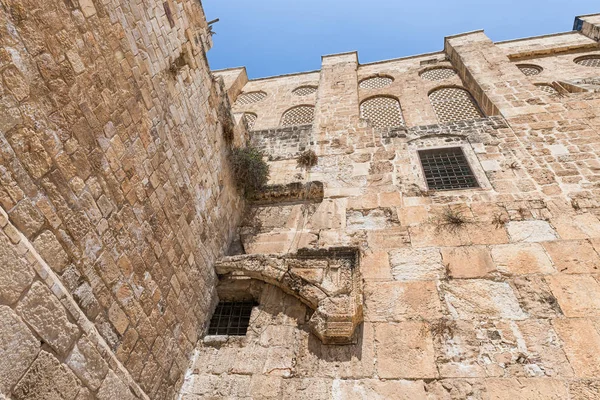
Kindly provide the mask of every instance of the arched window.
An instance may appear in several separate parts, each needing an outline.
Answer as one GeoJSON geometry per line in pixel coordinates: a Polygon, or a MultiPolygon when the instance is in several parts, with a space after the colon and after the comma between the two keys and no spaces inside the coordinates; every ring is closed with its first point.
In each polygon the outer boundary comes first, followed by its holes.
{"type": "Polygon", "coordinates": [[[429,98],[438,118],[441,123],[474,119],[483,117],[482,113],[469,92],[465,89],[453,87],[445,87],[433,91],[429,94],[429,98]]]}
{"type": "Polygon", "coordinates": [[[255,91],[253,92],[243,93],[238,96],[236,103],[236,105],[245,105],[254,103],[258,102],[262,100],[266,97],[266,93],[261,91],[255,91]]]}
{"type": "Polygon", "coordinates": [[[522,73],[527,76],[532,76],[540,74],[543,70],[543,68],[539,66],[531,64],[518,64],[517,66],[522,73]]]}
{"type": "Polygon", "coordinates": [[[306,86],[301,86],[297,88],[292,91],[293,94],[299,96],[304,96],[312,94],[316,92],[318,87],[314,86],[308,85],[306,86]]]}
{"type": "Polygon", "coordinates": [[[370,77],[360,81],[359,86],[362,89],[377,89],[381,88],[386,87],[392,84],[394,80],[392,77],[384,76],[376,76],[374,77],[370,77]]]}
{"type": "Polygon", "coordinates": [[[281,126],[285,127],[290,126],[303,125],[312,124],[314,119],[314,111],[315,107],[310,105],[302,105],[290,109],[286,111],[283,115],[281,122],[281,126]]]}
{"type": "Polygon", "coordinates": [[[394,127],[403,125],[404,121],[402,115],[400,104],[396,99],[389,97],[380,96],[370,98],[362,102],[360,106],[361,118],[369,120],[374,128],[379,128],[394,127]]]}
{"type": "Polygon", "coordinates": [[[579,65],[589,67],[596,67],[596,68],[600,67],[600,56],[596,55],[591,55],[593,56],[588,56],[580,57],[575,59],[574,62],[579,65]]]}
{"type": "Polygon", "coordinates": [[[431,81],[434,81],[448,79],[452,77],[458,75],[454,69],[447,67],[441,67],[439,68],[435,68],[424,71],[420,74],[421,78],[431,81]]]}
{"type": "Polygon", "coordinates": [[[549,94],[558,94],[558,92],[552,85],[546,84],[536,84],[537,87],[541,90],[549,94]]]}
{"type": "Polygon", "coordinates": [[[257,117],[257,115],[253,113],[244,113],[244,119],[247,125],[249,130],[252,130],[255,124],[257,117]]]}

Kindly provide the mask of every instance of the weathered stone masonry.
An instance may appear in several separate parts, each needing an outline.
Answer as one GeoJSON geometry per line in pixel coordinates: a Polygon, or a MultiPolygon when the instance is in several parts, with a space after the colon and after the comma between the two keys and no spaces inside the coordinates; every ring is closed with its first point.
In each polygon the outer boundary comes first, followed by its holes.
{"type": "Polygon", "coordinates": [[[600,399],[600,84],[599,15],[577,17],[574,31],[495,44],[481,31],[446,38],[443,52],[362,65],[355,52],[323,57],[321,70],[249,81],[243,68],[211,72],[205,58],[212,41],[200,3],[195,0],[0,0],[0,398],[21,399],[198,399],[202,398],[379,399],[600,399]],[[236,193],[229,170],[224,132],[230,108],[236,118],[233,143],[244,146],[250,121],[249,141],[263,150],[271,169],[270,187],[245,202],[236,193]],[[478,187],[437,191],[428,186],[421,151],[458,148],[478,187]],[[203,336],[217,301],[255,300],[246,337],[203,336]],[[317,152],[318,165],[300,169],[297,156],[307,149],[317,152]],[[284,114],[301,106],[297,126],[288,126],[284,114]]]}
{"type": "MultiPolygon", "coordinates": [[[[494,44],[482,31],[447,37],[443,52],[362,65],[354,52],[324,57],[321,71],[250,80],[240,68],[216,72],[223,80],[238,119],[248,112],[255,115],[250,140],[267,152],[276,197],[266,193],[259,203],[250,204],[232,252],[240,254],[220,260],[216,271],[222,276],[217,290],[223,299],[252,298],[257,301],[246,337],[204,337],[181,393],[182,398],[439,399],[600,399],[600,274],[600,189],[600,97],[596,79],[600,76],[599,15],[578,17],[575,31],[494,44]],[[341,245],[357,250],[364,302],[362,315],[346,345],[330,345],[314,334],[312,309],[303,296],[272,277],[294,272],[282,266],[297,254],[330,250],[341,245]],[[434,190],[427,184],[420,151],[459,148],[478,187],[459,190],[434,190]],[[282,115],[299,105],[315,106],[313,126],[282,127],[282,115]],[[323,198],[309,201],[288,188],[300,188],[311,182],[323,182],[323,198]],[[308,170],[297,167],[297,156],[307,148],[318,153],[318,165],[308,170]],[[369,100],[371,118],[382,118],[376,121],[363,118],[361,104],[369,100]],[[296,89],[310,84],[318,90],[298,97],[296,89]],[[248,103],[246,94],[259,92],[258,101],[248,103]],[[399,101],[376,101],[379,95],[399,101]],[[286,189],[291,199],[281,198],[286,189]]],[[[312,270],[303,265],[304,282],[300,289],[310,288],[326,260],[314,260],[312,270]]]]}
{"type": "Polygon", "coordinates": [[[223,253],[239,220],[242,204],[231,182],[217,110],[225,95],[212,78],[204,55],[212,44],[202,9],[197,0],[138,1],[100,0],[71,0],[17,1],[0,1],[0,220],[3,231],[0,235],[0,396],[15,399],[45,398],[84,399],[173,398],[177,393],[197,342],[216,302],[214,263],[223,253]]]}

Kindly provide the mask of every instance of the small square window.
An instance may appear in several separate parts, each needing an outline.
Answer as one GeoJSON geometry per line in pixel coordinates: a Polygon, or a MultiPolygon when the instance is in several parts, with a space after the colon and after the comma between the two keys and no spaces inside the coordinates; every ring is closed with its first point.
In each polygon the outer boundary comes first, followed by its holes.
{"type": "Polygon", "coordinates": [[[419,155],[428,188],[431,190],[449,190],[456,189],[475,188],[479,187],[476,179],[461,148],[457,147],[454,148],[447,148],[419,151],[419,155]]]}
{"type": "Polygon", "coordinates": [[[217,307],[211,319],[208,335],[221,335],[242,336],[246,335],[247,329],[249,325],[252,309],[256,304],[253,302],[220,302],[217,307]]]}

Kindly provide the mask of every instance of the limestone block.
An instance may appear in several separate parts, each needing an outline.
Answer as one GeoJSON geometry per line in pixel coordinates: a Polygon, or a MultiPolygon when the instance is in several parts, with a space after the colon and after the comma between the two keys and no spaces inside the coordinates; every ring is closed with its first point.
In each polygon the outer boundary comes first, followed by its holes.
{"type": "Polygon", "coordinates": [[[14,400],[26,399],[31,400],[57,399],[74,400],[82,387],[81,383],[73,373],[68,368],[49,353],[41,351],[39,355],[30,368],[13,390],[14,400]]]}
{"type": "Polygon", "coordinates": [[[554,275],[547,278],[548,283],[559,304],[561,309],[566,316],[574,318],[581,317],[600,316],[600,285],[592,276],[566,275],[562,274],[560,275],[554,275]]]}
{"type": "Polygon", "coordinates": [[[108,371],[108,366],[101,356],[87,337],[83,336],[77,343],[74,348],[65,361],[82,382],[94,390],[99,388],[108,371]]]}
{"type": "Polygon", "coordinates": [[[490,399],[507,400],[521,399],[542,400],[549,400],[553,399],[558,400],[568,398],[567,387],[564,381],[552,379],[541,379],[537,378],[529,379],[525,378],[505,379],[494,379],[492,378],[485,381],[487,392],[490,399]]]}
{"type": "Polygon", "coordinates": [[[81,10],[85,17],[88,18],[96,14],[96,10],[92,0],[79,0],[79,5],[80,3],[81,10]]]}
{"type": "Polygon", "coordinates": [[[519,301],[522,307],[531,317],[540,318],[553,318],[564,315],[563,314],[556,298],[546,281],[540,276],[529,275],[516,278],[513,282],[518,292],[519,301]]]}
{"type": "Polygon", "coordinates": [[[122,382],[113,371],[108,371],[108,373],[97,393],[97,400],[112,400],[116,399],[129,400],[135,400],[136,398],[131,392],[125,383],[122,382]]]}
{"type": "Polygon", "coordinates": [[[43,283],[35,282],[29,291],[17,306],[17,312],[21,315],[43,340],[49,344],[57,353],[65,355],[68,350],[76,339],[79,332],[77,326],[69,322],[66,312],[62,305],[54,295],[43,283]]]}
{"type": "Polygon", "coordinates": [[[18,203],[16,207],[10,212],[10,217],[17,229],[18,229],[26,236],[30,238],[36,234],[42,226],[44,222],[44,217],[33,205],[29,199],[25,199],[18,203]]]}
{"type": "Polygon", "coordinates": [[[282,398],[283,390],[283,378],[275,376],[268,376],[257,374],[252,376],[250,384],[250,394],[253,399],[261,400],[262,399],[278,399],[282,398]]]}
{"type": "Polygon", "coordinates": [[[506,224],[510,239],[511,242],[535,242],[550,241],[558,239],[558,235],[548,222],[539,220],[533,221],[511,221],[506,224]]]}
{"type": "Polygon", "coordinates": [[[420,322],[404,322],[396,324],[377,324],[375,330],[375,339],[377,350],[377,369],[379,378],[392,379],[431,379],[437,377],[437,371],[434,361],[434,349],[431,335],[427,324],[420,322]]]}
{"type": "Polygon", "coordinates": [[[586,241],[565,241],[561,241],[544,243],[544,247],[550,256],[554,263],[555,267],[559,272],[576,274],[585,273],[596,273],[600,272],[600,258],[590,243],[586,241]]]}
{"type": "Polygon", "coordinates": [[[427,398],[423,381],[410,381],[406,380],[390,381],[383,381],[375,379],[353,380],[345,380],[337,379],[333,381],[332,394],[334,399],[352,399],[375,400],[421,400],[427,398]]]}
{"type": "Polygon", "coordinates": [[[570,319],[554,319],[553,324],[557,332],[564,344],[564,350],[568,358],[569,362],[577,377],[582,378],[591,378],[596,379],[600,374],[600,357],[597,356],[600,354],[600,335],[592,323],[588,320],[568,318],[570,319]]]}
{"type": "Polygon", "coordinates": [[[44,148],[35,131],[28,128],[20,128],[11,135],[8,139],[13,149],[26,169],[31,175],[33,179],[39,179],[51,170],[52,160],[44,148]]]}
{"type": "Polygon", "coordinates": [[[332,380],[323,378],[304,378],[300,379],[284,379],[284,393],[283,400],[330,400],[332,395],[331,391],[332,387],[332,380]]]}
{"type": "Polygon", "coordinates": [[[492,261],[491,257],[487,248],[482,246],[463,246],[461,247],[442,248],[442,256],[444,265],[449,269],[449,275],[453,278],[471,278],[484,277],[495,271],[495,267],[492,261]]]}
{"type": "Polygon", "coordinates": [[[527,371],[529,375],[545,376],[550,377],[573,377],[573,372],[563,348],[562,342],[555,329],[551,324],[551,320],[543,319],[529,319],[522,321],[516,322],[519,330],[524,340],[527,350],[527,371]]]}
{"type": "Polygon", "coordinates": [[[379,282],[368,283],[365,288],[365,320],[374,322],[391,321],[399,321],[411,319],[420,319],[429,320],[441,318],[441,305],[435,281],[415,281],[413,282],[379,282]]]}
{"type": "Polygon", "coordinates": [[[69,258],[65,251],[52,232],[48,231],[43,231],[35,240],[33,244],[42,257],[55,272],[62,273],[69,263],[69,258]]]}
{"type": "Polygon", "coordinates": [[[283,347],[272,347],[268,349],[264,367],[262,372],[266,375],[279,376],[288,378],[294,375],[294,351],[295,350],[283,347]]]}
{"type": "Polygon", "coordinates": [[[431,280],[443,278],[445,274],[445,268],[442,262],[442,257],[438,248],[403,248],[390,251],[390,263],[392,270],[392,274],[395,280],[431,280]]]}
{"type": "Polygon", "coordinates": [[[346,223],[347,229],[354,230],[375,230],[388,228],[399,224],[398,217],[394,209],[388,208],[378,208],[370,210],[366,210],[346,209],[346,223]]]}
{"type": "Polygon", "coordinates": [[[382,281],[392,280],[391,270],[389,256],[386,251],[375,251],[371,252],[368,252],[362,256],[361,263],[361,274],[365,280],[384,280],[382,281]]]}
{"type": "Polygon", "coordinates": [[[600,398],[600,381],[594,380],[582,380],[580,381],[574,381],[569,384],[569,391],[570,399],[575,400],[584,400],[595,399],[600,398]]]}
{"type": "Polygon", "coordinates": [[[11,304],[17,301],[25,289],[27,289],[33,280],[35,273],[31,267],[16,252],[15,247],[4,234],[0,230],[0,302],[6,304],[11,304]]]}
{"type": "Polygon", "coordinates": [[[29,329],[9,307],[0,305],[0,393],[10,393],[11,388],[16,384],[38,355],[40,344],[29,329]]]}
{"type": "Polygon", "coordinates": [[[546,254],[543,247],[539,244],[535,243],[521,243],[517,244],[512,244],[493,246],[491,250],[492,257],[499,271],[508,274],[515,275],[538,274],[536,273],[547,274],[554,273],[555,271],[550,260],[546,254]]]}
{"type": "Polygon", "coordinates": [[[384,229],[367,231],[367,240],[369,248],[376,251],[381,250],[386,250],[409,246],[410,244],[410,239],[407,228],[403,227],[393,227],[384,229]]]}
{"type": "Polygon", "coordinates": [[[527,315],[523,312],[515,295],[509,284],[505,282],[497,282],[486,280],[455,280],[441,285],[443,295],[451,313],[455,318],[466,319],[477,318],[508,319],[519,320],[527,318],[527,315]]]}

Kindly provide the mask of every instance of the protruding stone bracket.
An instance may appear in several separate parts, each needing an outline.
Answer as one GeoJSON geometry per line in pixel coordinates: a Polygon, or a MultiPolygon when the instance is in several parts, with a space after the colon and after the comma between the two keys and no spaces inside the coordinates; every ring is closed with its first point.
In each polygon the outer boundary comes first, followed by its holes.
{"type": "Polygon", "coordinates": [[[250,199],[253,205],[263,205],[289,203],[302,202],[313,202],[317,203],[322,201],[324,196],[324,186],[322,182],[317,181],[305,182],[295,182],[287,184],[275,185],[266,186],[263,190],[254,194],[250,199]]]}
{"type": "Polygon", "coordinates": [[[309,322],[313,332],[324,344],[348,344],[353,342],[355,329],[363,321],[363,298],[362,281],[358,267],[359,255],[357,248],[332,248],[323,250],[301,249],[296,254],[280,255],[243,255],[222,258],[215,266],[217,274],[222,275],[230,274],[249,277],[277,286],[285,292],[294,296],[315,311],[309,322]]]}

